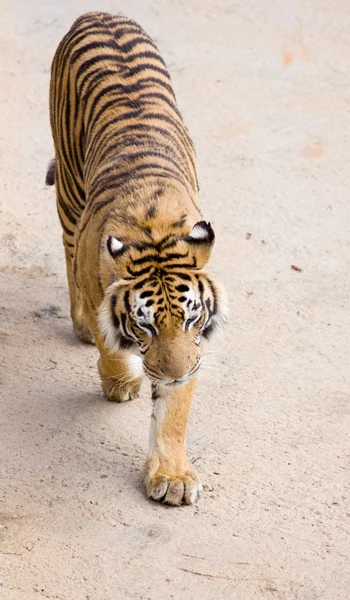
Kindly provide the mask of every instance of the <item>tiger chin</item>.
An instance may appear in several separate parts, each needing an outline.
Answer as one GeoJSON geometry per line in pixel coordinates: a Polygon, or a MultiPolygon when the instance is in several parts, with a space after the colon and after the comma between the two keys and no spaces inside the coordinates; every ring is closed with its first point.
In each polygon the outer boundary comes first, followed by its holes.
{"type": "Polygon", "coordinates": [[[192,504],[199,498],[202,488],[199,477],[189,466],[184,446],[188,417],[200,368],[204,343],[214,331],[226,324],[227,312],[223,291],[205,271],[214,243],[214,233],[210,223],[203,220],[197,201],[198,188],[193,145],[177,107],[168,72],[156,46],[139,25],[125,17],[116,17],[103,13],[88,13],[76,21],[57,49],[52,65],[50,91],[50,116],[56,156],[49,166],[46,183],[56,186],[57,206],[62,227],[73,324],[76,334],[85,342],[95,342],[99,352],[98,368],[103,392],[110,401],[124,402],[137,397],[144,376],[151,380],[153,407],[149,445],[144,480],[147,496],[170,505],[192,504]]]}

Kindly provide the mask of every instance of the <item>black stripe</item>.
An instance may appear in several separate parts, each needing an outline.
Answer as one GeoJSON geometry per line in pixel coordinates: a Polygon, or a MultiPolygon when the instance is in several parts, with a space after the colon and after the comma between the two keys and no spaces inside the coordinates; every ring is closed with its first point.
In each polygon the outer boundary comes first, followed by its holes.
{"type": "Polygon", "coordinates": [[[77,219],[74,218],[67,205],[61,196],[60,196],[58,200],[58,208],[61,209],[64,214],[69,222],[73,227],[73,231],[76,224],[77,220],[77,219]]]}
{"type": "Polygon", "coordinates": [[[149,280],[150,279],[146,278],[136,283],[133,287],[134,290],[137,290],[142,288],[149,280]]]}
{"type": "Polygon", "coordinates": [[[146,63],[141,63],[130,68],[128,70],[124,75],[126,79],[130,78],[137,74],[144,73],[144,71],[149,70],[155,71],[159,73],[165,77],[170,81],[170,77],[168,72],[166,68],[164,68],[145,62],[146,63]]]}
{"type": "Polygon", "coordinates": [[[121,314],[121,328],[124,335],[127,336],[128,334],[126,328],[126,315],[123,311],[121,314]]]}
{"type": "Polygon", "coordinates": [[[117,301],[117,298],[114,294],[111,299],[111,310],[114,327],[117,329],[119,329],[120,325],[120,321],[115,312],[115,309],[117,301]]]}
{"type": "Polygon", "coordinates": [[[139,265],[144,264],[148,262],[164,263],[170,260],[187,258],[186,257],[188,256],[188,252],[184,253],[186,254],[175,253],[168,255],[164,257],[158,256],[160,255],[153,254],[145,256],[139,259],[133,260],[133,265],[139,265]]]}
{"type": "Polygon", "coordinates": [[[209,286],[213,296],[213,300],[214,304],[213,309],[213,313],[216,314],[218,309],[218,296],[212,281],[207,277],[207,282],[209,286]]]}
{"type": "Polygon", "coordinates": [[[155,45],[152,41],[146,34],[142,35],[139,35],[135,37],[129,41],[119,45],[119,49],[126,53],[129,53],[133,48],[139,44],[149,43],[147,44],[149,44],[156,49],[155,45]]]}
{"type": "Polygon", "coordinates": [[[186,263],[188,264],[177,264],[179,263],[172,265],[166,265],[166,269],[173,269],[180,268],[178,269],[187,268],[190,270],[197,269],[197,262],[194,256],[192,264],[186,263]]]}
{"type": "Polygon", "coordinates": [[[169,78],[169,74],[164,61],[162,57],[159,52],[156,49],[152,50],[144,50],[131,54],[129,53],[126,57],[118,55],[118,58],[122,58],[123,61],[128,61],[129,63],[139,59],[140,58],[150,58],[159,61],[165,68],[169,78]]]}
{"type": "Polygon", "coordinates": [[[146,291],[141,292],[140,297],[141,298],[145,298],[149,297],[153,295],[153,291],[148,290],[146,291]]]}
{"type": "Polygon", "coordinates": [[[74,232],[69,229],[65,224],[63,220],[59,211],[58,210],[58,214],[61,225],[63,229],[67,236],[74,237],[74,232]]]}
{"type": "MultiPolygon", "coordinates": [[[[77,62],[83,55],[91,50],[96,50],[103,49],[107,48],[113,50],[108,56],[116,62],[118,61],[118,54],[115,52],[116,48],[116,44],[113,35],[109,32],[102,32],[102,36],[106,38],[101,40],[101,34],[98,35],[98,40],[94,41],[90,41],[80,46],[75,50],[71,53],[71,59],[72,63],[77,62]]],[[[74,46],[77,46],[76,40],[75,42],[74,46]]],[[[86,40],[87,40],[87,36],[84,36],[86,40]]],[[[94,56],[98,56],[96,53],[94,56]]]]}
{"type": "Polygon", "coordinates": [[[206,305],[209,317],[210,319],[214,314],[214,312],[211,307],[211,303],[209,298],[207,298],[205,302],[205,306],[206,305]]]}
{"type": "Polygon", "coordinates": [[[130,348],[136,344],[133,340],[129,339],[128,333],[126,327],[126,314],[122,312],[121,317],[121,328],[123,332],[124,335],[120,335],[119,342],[120,348],[125,350],[130,348]]]}
{"type": "Polygon", "coordinates": [[[67,187],[67,183],[64,176],[61,170],[58,179],[57,177],[57,181],[59,188],[59,194],[57,199],[57,203],[59,207],[60,207],[71,224],[75,226],[77,221],[79,217],[79,213],[77,209],[72,204],[72,199],[70,191],[67,187]],[[66,199],[69,203],[69,205],[67,204],[66,199]]]}
{"type": "Polygon", "coordinates": [[[175,287],[176,290],[180,292],[184,292],[189,291],[190,288],[186,285],[184,284],[180,284],[175,287]]]}
{"type": "Polygon", "coordinates": [[[180,118],[181,116],[180,112],[179,110],[175,102],[174,102],[168,97],[164,94],[160,92],[148,92],[145,94],[141,94],[138,98],[139,101],[147,101],[151,98],[156,98],[154,99],[160,100],[167,104],[180,118]]]}
{"type": "Polygon", "coordinates": [[[128,21],[127,27],[120,28],[120,30],[116,29],[115,28],[114,35],[115,39],[118,40],[125,36],[125,35],[132,34],[144,34],[147,38],[148,36],[143,30],[140,25],[138,25],[135,21],[129,20],[128,21]]]}
{"type": "Polygon", "coordinates": [[[192,277],[189,275],[185,273],[181,273],[173,272],[173,274],[174,276],[186,281],[191,281],[192,283],[192,277]]]}
{"type": "Polygon", "coordinates": [[[125,292],[124,297],[124,305],[128,315],[132,314],[131,313],[131,307],[129,299],[130,295],[130,291],[129,290],[125,292]]]}
{"type": "Polygon", "coordinates": [[[147,273],[149,273],[150,269],[149,267],[146,268],[139,271],[133,271],[128,265],[127,269],[128,273],[134,277],[135,278],[147,273]]]}
{"type": "MultiPolygon", "coordinates": [[[[143,85],[149,83],[159,85],[164,88],[171,93],[174,97],[175,98],[174,92],[170,83],[167,83],[158,77],[148,76],[136,81],[138,85],[142,84],[143,89],[145,89],[147,85],[143,85]]],[[[132,84],[135,85],[137,84],[132,84]]]]}

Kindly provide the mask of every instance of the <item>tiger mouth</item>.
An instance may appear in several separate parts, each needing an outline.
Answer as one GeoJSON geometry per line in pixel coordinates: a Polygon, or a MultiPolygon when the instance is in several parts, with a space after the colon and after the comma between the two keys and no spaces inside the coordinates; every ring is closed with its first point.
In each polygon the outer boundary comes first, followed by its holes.
{"type": "Polygon", "coordinates": [[[161,377],[153,373],[143,364],[143,368],[145,373],[151,381],[160,384],[164,385],[168,387],[179,387],[187,383],[192,379],[199,369],[201,365],[201,361],[200,359],[191,372],[181,379],[175,380],[170,380],[165,377],[161,377]]]}

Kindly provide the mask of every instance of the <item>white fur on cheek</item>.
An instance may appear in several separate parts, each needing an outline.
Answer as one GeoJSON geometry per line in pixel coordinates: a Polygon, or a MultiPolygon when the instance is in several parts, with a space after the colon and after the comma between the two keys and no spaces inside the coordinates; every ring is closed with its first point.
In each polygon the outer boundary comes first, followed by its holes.
{"type": "Polygon", "coordinates": [[[117,352],[119,348],[118,336],[113,323],[113,319],[111,313],[110,301],[110,297],[108,294],[103,301],[99,309],[98,314],[98,325],[106,346],[108,348],[113,352],[117,352]]]}
{"type": "Polygon", "coordinates": [[[144,298],[138,297],[136,301],[135,312],[137,316],[138,322],[138,326],[148,335],[152,337],[152,334],[147,328],[142,326],[147,324],[152,325],[157,334],[160,332],[154,323],[155,312],[153,306],[146,306],[146,304],[149,299],[148,297],[144,298]],[[139,315],[139,308],[142,312],[142,316],[139,315]]]}
{"type": "Polygon", "coordinates": [[[183,295],[186,296],[186,300],[182,304],[184,312],[185,320],[183,324],[183,330],[185,330],[186,320],[197,315],[196,320],[189,324],[189,331],[200,317],[201,313],[202,312],[197,310],[193,310],[193,304],[199,304],[200,306],[200,301],[199,297],[196,293],[195,289],[192,287],[190,287],[189,291],[183,292],[183,295]],[[191,300],[192,302],[188,307],[188,301],[191,300]]]}

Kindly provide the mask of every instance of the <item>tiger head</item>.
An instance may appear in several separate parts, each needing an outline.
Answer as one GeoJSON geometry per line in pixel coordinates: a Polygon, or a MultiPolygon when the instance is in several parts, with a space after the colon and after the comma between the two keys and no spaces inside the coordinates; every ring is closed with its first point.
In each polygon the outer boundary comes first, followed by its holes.
{"type": "Polygon", "coordinates": [[[109,286],[99,311],[99,326],[107,347],[113,352],[128,351],[141,355],[145,372],[151,380],[159,384],[172,385],[186,383],[198,370],[201,363],[201,339],[209,338],[212,332],[226,321],[225,310],[219,288],[203,270],[209,258],[214,241],[214,233],[210,225],[200,220],[186,237],[168,236],[156,244],[145,244],[125,243],[111,236],[106,241],[106,252],[114,262],[113,272],[115,280],[109,286]]]}

